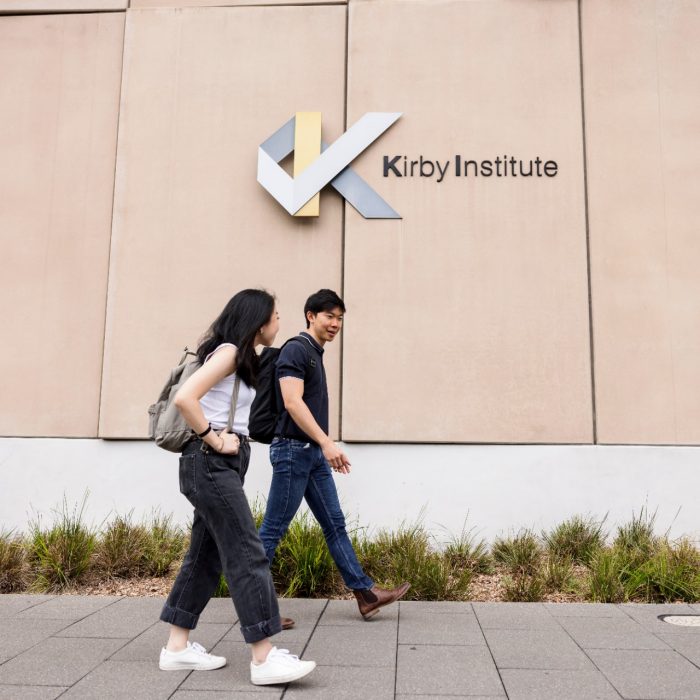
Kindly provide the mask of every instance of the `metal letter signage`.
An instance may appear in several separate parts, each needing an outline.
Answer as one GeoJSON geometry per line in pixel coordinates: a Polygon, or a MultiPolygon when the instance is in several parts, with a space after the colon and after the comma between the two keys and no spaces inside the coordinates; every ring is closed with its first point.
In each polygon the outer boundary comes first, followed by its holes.
{"type": "Polygon", "coordinates": [[[349,165],[355,158],[400,118],[401,113],[368,112],[330,146],[320,140],[321,113],[299,112],[260,146],[258,152],[258,181],[292,216],[319,216],[318,194],[323,187],[330,183],[364,218],[395,219],[401,218],[349,165]],[[278,164],[285,158],[294,151],[294,178],[290,177],[278,164]]]}

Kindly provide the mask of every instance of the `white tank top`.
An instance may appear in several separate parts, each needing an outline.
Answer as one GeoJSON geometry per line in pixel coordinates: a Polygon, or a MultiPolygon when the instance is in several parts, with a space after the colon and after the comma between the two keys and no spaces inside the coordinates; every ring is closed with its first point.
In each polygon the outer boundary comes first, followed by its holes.
{"type": "MultiPolygon", "coordinates": [[[[225,377],[215,385],[199,400],[206,419],[216,431],[227,426],[233,389],[236,376],[236,372],[225,377]]],[[[249,435],[248,426],[251,405],[256,394],[255,390],[241,381],[240,384],[233,427],[233,431],[245,435],[249,435]]],[[[222,347],[237,347],[229,342],[220,345],[206,357],[205,362],[222,347]]]]}

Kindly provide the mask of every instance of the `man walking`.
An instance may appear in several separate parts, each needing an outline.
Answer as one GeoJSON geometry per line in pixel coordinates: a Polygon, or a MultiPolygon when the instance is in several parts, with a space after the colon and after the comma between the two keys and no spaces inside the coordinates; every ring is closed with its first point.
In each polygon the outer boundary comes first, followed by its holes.
{"type": "Polygon", "coordinates": [[[361,615],[366,620],[374,616],[380,608],[401,598],[410,589],[410,583],[404,583],[396,589],[380,589],[363,571],[350,541],[331,470],[345,474],[349,473],[351,466],[346,454],[329,438],[328,398],[327,384],[323,361],[324,345],[334,339],[341,330],[345,308],[343,300],[333,291],[324,289],[308,297],[304,309],[307,330],[285,345],[278,357],[276,371],[276,389],[283,409],[277,422],[276,435],[270,447],[273,476],[263,523],[259,534],[271,563],[277,547],[304,498],[321,527],[332,557],[345,583],[355,594],[361,615]]]}

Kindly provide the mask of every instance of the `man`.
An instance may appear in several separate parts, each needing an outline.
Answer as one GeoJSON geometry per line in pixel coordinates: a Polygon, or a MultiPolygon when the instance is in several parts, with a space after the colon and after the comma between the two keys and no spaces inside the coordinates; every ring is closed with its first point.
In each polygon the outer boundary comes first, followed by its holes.
{"type": "Polygon", "coordinates": [[[343,300],[332,290],[323,289],[308,298],[304,308],[307,330],[284,346],[277,360],[276,374],[280,403],[284,408],[277,422],[276,435],[270,447],[273,476],[264,519],[259,534],[271,563],[277,547],[304,498],[323,531],[328,547],[346,585],[354,592],[362,617],[366,620],[374,616],[380,608],[401,598],[410,589],[410,583],[404,583],[396,589],[380,589],[363,571],[351,544],[331,470],[348,475],[351,466],[347,456],[329,437],[328,399],[327,383],[323,362],[324,346],[338,335],[342,326],[345,307],[343,300]]]}

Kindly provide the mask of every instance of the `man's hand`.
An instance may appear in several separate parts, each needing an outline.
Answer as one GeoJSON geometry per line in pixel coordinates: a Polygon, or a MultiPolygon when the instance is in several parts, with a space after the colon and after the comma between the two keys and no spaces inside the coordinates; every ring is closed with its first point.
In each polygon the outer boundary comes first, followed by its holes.
{"type": "Polygon", "coordinates": [[[346,474],[350,473],[351,465],[347,456],[332,440],[326,440],[321,446],[322,451],[325,458],[328,462],[333,470],[340,473],[346,474]]]}

